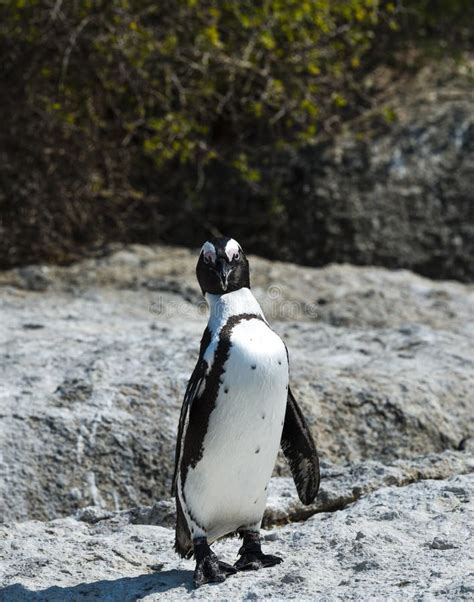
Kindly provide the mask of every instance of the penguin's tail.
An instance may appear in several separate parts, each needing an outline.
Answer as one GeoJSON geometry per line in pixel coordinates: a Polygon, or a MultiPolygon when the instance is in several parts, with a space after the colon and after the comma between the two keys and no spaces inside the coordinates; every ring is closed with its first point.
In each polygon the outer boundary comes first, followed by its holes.
{"type": "Polygon", "coordinates": [[[177,514],[175,536],[175,550],[182,558],[191,558],[193,554],[193,545],[189,529],[178,495],[176,495],[176,506],[177,514]]]}

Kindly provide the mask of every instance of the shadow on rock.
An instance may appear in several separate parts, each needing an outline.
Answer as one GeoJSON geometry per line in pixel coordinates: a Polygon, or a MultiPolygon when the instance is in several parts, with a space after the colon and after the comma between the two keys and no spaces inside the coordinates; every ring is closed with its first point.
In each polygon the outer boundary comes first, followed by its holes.
{"type": "Polygon", "coordinates": [[[40,591],[32,591],[20,584],[14,584],[0,590],[0,602],[68,602],[86,600],[100,600],[104,602],[130,602],[139,600],[143,597],[155,593],[163,593],[183,585],[187,591],[192,591],[192,571],[174,570],[152,574],[142,575],[135,577],[126,577],[115,580],[102,580],[91,583],[81,583],[75,586],[67,587],[54,586],[40,591]]]}

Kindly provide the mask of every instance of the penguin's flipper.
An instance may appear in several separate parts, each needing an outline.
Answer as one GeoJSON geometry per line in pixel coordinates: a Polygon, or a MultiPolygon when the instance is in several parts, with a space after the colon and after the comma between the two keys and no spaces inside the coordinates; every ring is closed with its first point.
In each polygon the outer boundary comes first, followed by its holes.
{"type": "Polygon", "coordinates": [[[183,558],[190,558],[193,553],[193,543],[192,538],[180,501],[179,496],[176,496],[176,513],[175,546],[175,551],[183,558]]]}
{"type": "Polygon", "coordinates": [[[176,490],[179,462],[181,452],[183,436],[187,419],[192,405],[195,399],[199,394],[206,376],[208,365],[206,361],[203,357],[205,351],[209,344],[211,337],[210,331],[206,327],[201,341],[199,357],[196,365],[191,376],[186,389],[179,420],[177,439],[175,454],[175,464],[171,490],[171,495],[176,495],[176,490]]]}
{"type": "Polygon", "coordinates": [[[307,423],[290,389],[289,388],[286,412],[281,442],[281,446],[290,468],[299,497],[303,504],[308,505],[313,502],[318,492],[320,477],[318,456],[315,445],[307,423]]]}

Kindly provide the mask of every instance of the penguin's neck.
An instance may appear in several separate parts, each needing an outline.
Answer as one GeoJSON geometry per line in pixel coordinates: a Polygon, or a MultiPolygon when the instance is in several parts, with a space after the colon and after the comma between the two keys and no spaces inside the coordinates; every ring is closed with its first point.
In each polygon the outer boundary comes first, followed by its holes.
{"type": "Polygon", "coordinates": [[[212,333],[218,331],[226,323],[231,316],[242,314],[255,314],[264,318],[262,310],[258,302],[248,288],[241,288],[241,289],[222,295],[215,295],[207,293],[205,296],[210,309],[210,313],[208,325],[212,333]]]}

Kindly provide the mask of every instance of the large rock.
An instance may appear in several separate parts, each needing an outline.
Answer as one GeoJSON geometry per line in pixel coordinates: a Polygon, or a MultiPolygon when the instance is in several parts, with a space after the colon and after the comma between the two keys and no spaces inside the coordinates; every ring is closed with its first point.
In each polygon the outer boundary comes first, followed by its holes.
{"type": "MultiPolygon", "coordinates": [[[[472,566],[474,555],[474,481],[472,473],[441,480],[422,480],[402,487],[385,486],[334,512],[319,512],[301,523],[293,523],[264,532],[264,546],[267,551],[285,557],[281,565],[260,571],[239,573],[218,586],[205,586],[194,592],[192,588],[193,561],[180,560],[172,551],[174,533],[169,527],[138,524],[131,520],[132,514],[123,513],[87,522],[70,517],[44,523],[36,521],[0,526],[0,602],[76,602],[93,599],[124,602],[161,600],[212,599],[253,600],[262,598],[312,600],[418,600],[423,599],[470,600],[474,593],[472,566]]],[[[223,560],[234,563],[240,543],[231,538],[217,543],[213,548],[223,560]]],[[[283,495],[275,493],[273,503],[285,509],[287,502],[283,495]]],[[[358,487],[357,473],[346,483],[352,488],[358,487]]],[[[274,492],[283,490],[277,480],[273,480],[274,492]]]]}
{"type": "MultiPolygon", "coordinates": [[[[472,453],[460,452],[445,452],[441,454],[432,454],[408,460],[400,460],[384,464],[372,460],[344,465],[321,462],[321,483],[318,495],[314,502],[306,507],[299,499],[292,478],[273,478],[271,484],[263,524],[267,527],[305,520],[316,513],[342,510],[361,498],[379,489],[390,486],[403,487],[421,480],[444,480],[456,475],[474,473],[474,457],[472,453]]],[[[164,524],[166,502],[162,501],[149,509],[148,516],[154,517],[160,508],[160,524],[164,524]]]]}
{"type": "Polygon", "coordinates": [[[282,257],[282,251],[299,263],[322,265],[330,261],[410,269],[432,278],[452,278],[472,282],[474,278],[474,208],[472,188],[472,175],[474,171],[474,95],[471,76],[473,63],[471,56],[463,63],[448,59],[419,70],[416,76],[393,85],[383,80],[388,70],[383,69],[370,76],[382,92],[373,111],[329,141],[302,150],[291,160],[282,157],[280,187],[287,191],[280,194],[285,200],[284,235],[267,242],[263,236],[262,248],[270,246],[277,257],[282,257]]]}
{"type": "MultiPolygon", "coordinates": [[[[66,268],[34,266],[0,274],[1,337],[0,464],[0,520],[52,519],[91,505],[112,510],[147,504],[168,494],[172,474],[175,437],[184,388],[197,356],[198,342],[206,321],[194,273],[195,255],[184,250],[165,247],[149,248],[134,246],[99,260],[91,260],[66,268]]],[[[319,270],[252,258],[254,289],[276,329],[285,337],[291,355],[293,388],[309,420],[323,459],[335,462],[356,461],[366,458],[385,461],[449,449],[468,448],[473,417],[474,353],[472,346],[473,287],[449,282],[435,283],[410,273],[335,265],[319,270]]],[[[276,471],[285,474],[285,465],[280,461],[276,471]]]]}

